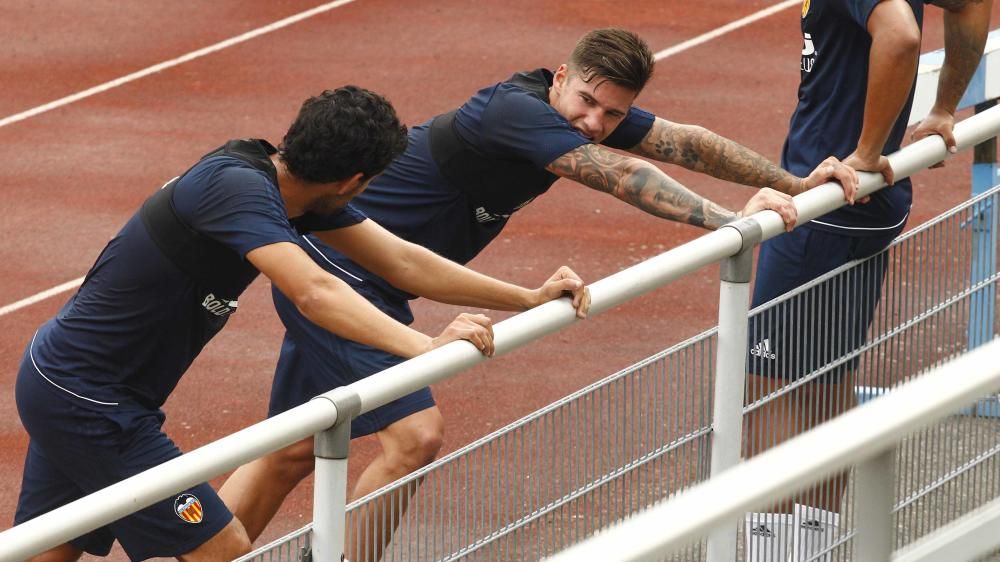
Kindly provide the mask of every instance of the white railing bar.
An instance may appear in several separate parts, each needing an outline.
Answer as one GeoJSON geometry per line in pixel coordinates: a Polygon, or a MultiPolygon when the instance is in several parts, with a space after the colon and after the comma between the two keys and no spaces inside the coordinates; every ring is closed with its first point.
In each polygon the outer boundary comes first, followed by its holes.
{"type": "MultiPolygon", "coordinates": [[[[590,288],[592,299],[591,314],[596,315],[703,267],[733,255],[741,249],[742,239],[734,228],[722,228],[591,284],[590,288]]],[[[485,360],[472,345],[448,345],[371,376],[350,386],[361,398],[362,412],[366,412],[485,360]]],[[[567,300],[559,300],[539,306],[495,325],[496,355],[501,355],[571,324],[576,319],[567,300]]],[[[933,135],[914,143],[889,156],[896,178],[901,179],[944,159],[948,154],[942,138],[933,135]]],[[[957,123],[954,132],[959,149],[964,150],[996,135],[1000,129],[1000,105],[957,123]]],[[[830,182],[794,197],[801,222],[820,216],[844,204],[843,193],[839,184],[830,182]]],[[[765,241],[785,231],[780,217],[774,211],[763,211],[753,216],[761,225],[765,241]]],[[[872,193],[885,185],[881,175],[861,172],[860,192],[863,196],[872,193]]]]}
{"type": "Polygon", "coordinates": [[[987,504],[969,513],[900,550],[892,558],[892,562],[937,562],[945,560],[952,562],[962,562],[976,559],[1000,546],[1000,534],[996,533],[1000,526],[1000,497],[987,504]]]}
{"type": "Polygon", "coordinates": [[[336,417],[336,408],[328,400],[313,400],[308,403],[208,444],[197,449],[0,533],[0,561],[7,562],[19,561],[135,512],[180,491],[209,480],[232,469],[326,429],[336,417]]]}
{"type": "MultiPolygon", "coordinates": [[[[0,562],[18,560],[64,542],[145,507],[172,494],[215,477],[263,455],[332,426],[337,420],[335,407],[326,400],[314,400],[280,416],[266,420],[29,521],[0,533],[0,562]]],[[[590,285],[592,300],[591,315],[596,315],[691,272],[737,253],[743,243],[737,230],[724,227],[590,285]]],[[[467,342],[454,342],[333,392],[355,393],[361,399],[361,414],[484,361],[484,357],[467,342]]],[[[517,315],[494,326],[497,356],[572,324],[577,319],[568,299],[559,299],[517,315]]],[[[898,179],[945,159],[947,152],[940,137],[927,137],[889,156],[898,179]]],[[[958,147],[964,150],[1000,132],[1000,105],[956,123],[954,132],[958,147]]],[[[830,182],[795,197],[800,221],[809,220],[839,207],[844,202],[840,185],[830,182]]],[[[753,215],[761,226],[764,240],[784,232],[780,217],[774,211],[763,211],[753,215]]],[[[879,175],[861,173],[861,194],[873,193],[883,183],[879,175]]]]}
{"type": "Polygon", "coordinates": [[[995,340],[896,389],[892,393],[866,403],[836,418],[792,439],[628,520],[566,550],[547,560],[554,562],[591,560],[630,561],[657,560],[698,540],[713,528],[803,489],[831,475],[871,458],[892,447],[906,436],[943,418],[981,397],[1000,390],[1000,340],[995,340]]]}

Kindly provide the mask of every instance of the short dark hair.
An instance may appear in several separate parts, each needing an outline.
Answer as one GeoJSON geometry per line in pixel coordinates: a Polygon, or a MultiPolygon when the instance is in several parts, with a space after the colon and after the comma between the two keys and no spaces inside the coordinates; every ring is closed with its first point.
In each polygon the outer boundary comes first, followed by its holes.
{"type": "Polygon", "coordinates": [[[351,85],[332,90],[328,90],[306,100],[279,147],[280,157],[293,175],[306,181],[324,183],[346,179],[360,172],[366,180],[380,173],[407,147],[407,128],[401,124],[393,107],[385,98],[371,91],[351,85]]]}
{"type": "Polygon", "coordinates": [[[606,28],[590,31],[579,40],[570,57],[570,66],[577,71],[584,82],[589,82],[596,77],[602,78],[639,93],[652,75],[655,60],[646,42],[633,32],[616,28],[606,28]]]}

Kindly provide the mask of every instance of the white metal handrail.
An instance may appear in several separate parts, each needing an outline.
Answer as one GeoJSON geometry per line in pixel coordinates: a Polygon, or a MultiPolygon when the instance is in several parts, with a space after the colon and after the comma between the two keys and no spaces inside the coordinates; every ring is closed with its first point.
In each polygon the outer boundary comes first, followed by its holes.
{"type": "MultiPolygon", "coordinates": [[[[983,396],[1000,389],[1000,339],[987,344],[895,389],[892,393],[865,404],[726,471],[699,485],[583,542],[577,544],[548,559],[549,562],[565,562],[591,560],[630,562],[658,560],[689,545],[720,526],[734,522],[745,513],[771,504],[851,466],[883,455],[908,435],[941,419],[983,396]]],[[[887,519],[892,516],[888,510],[870,515],[887,519]]],[[[859,525],[859,535],[866,530],[859,525]]]]}
{"type": "MultiPolygon", "coordinates": [[[[333,426],[338,421],[337,398],[350,395],[360,400],[360,412],[365,412],[487,360],[468,342],[454,342],[348,386],[321,395],[330,400],[315,400],[197,449],[182,456],[0,533],[0,561],[21,560],[130,514],[182,490],[208,480],[266,454],[333,426]]],[[[738,229],[722,228],[590,285],[592,300],[591,315],[598,314],[700,268],[737,254],[744,244],[738,229]]],[[[520,314],[495,325],[497,356],[575,323],[575,313],[567,299],[560,299],[520,314]]],[[[897,178],[904,178],[947,157],[946,147],[940,137],[927,137],[889,156],[897,178]]],[[[956,124],[955,137],[960,151],[969,148],[1000,133],[1000,107],[995,107],[956,124]]],[[[829,183],[795,197],[801,223],[844,205],[841,186],[829,183]]],[[[780,216],[769,210],[754,214],[765,240],[784,232],[780,216]]],[[[867,195],[884,186],[881,175],[861,173],[861,195],[867,195]]]]}

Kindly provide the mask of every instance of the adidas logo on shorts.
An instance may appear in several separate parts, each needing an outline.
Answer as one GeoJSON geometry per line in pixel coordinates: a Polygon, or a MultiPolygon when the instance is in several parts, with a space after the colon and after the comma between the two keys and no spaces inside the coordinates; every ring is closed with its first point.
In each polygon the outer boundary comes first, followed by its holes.
{"type": "Polygon", "coordinates": [[[750,350],[750,354],[756,356],[766,359],[776,359],[776,354],[772,352],[769,338],[767,338],[753,346],[750,350]]]}

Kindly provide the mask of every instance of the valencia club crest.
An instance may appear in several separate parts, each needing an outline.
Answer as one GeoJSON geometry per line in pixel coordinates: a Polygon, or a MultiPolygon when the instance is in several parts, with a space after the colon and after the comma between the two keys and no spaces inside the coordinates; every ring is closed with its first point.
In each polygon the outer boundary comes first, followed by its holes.
{"type": "Polygon", "coordinates": [[[179,518],[188,523],[195,524],[200,523],[203,519],[203,509],[200,500],[195,496],[191,494],[182,494],[175,499],[174,506],[175,513],[179,518]]]}

